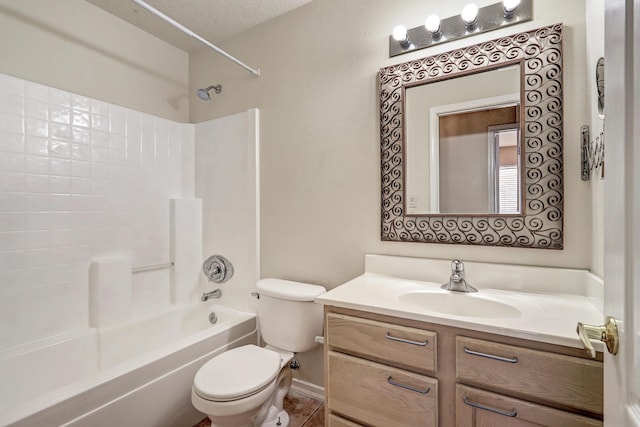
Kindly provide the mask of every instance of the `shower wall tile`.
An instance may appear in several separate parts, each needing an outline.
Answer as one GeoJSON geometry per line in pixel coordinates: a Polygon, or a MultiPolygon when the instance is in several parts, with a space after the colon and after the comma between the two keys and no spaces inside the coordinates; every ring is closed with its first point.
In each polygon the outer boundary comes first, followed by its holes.
{"type": "Polygon", "coordinates": [[[25,172],[30,173],[36,174],[49,175],[50,171],[49,164],[49,158],[42,156],[26,155],[25,157],[24,155],[25,163],[23,166],[25,172]]]}
{"type": "Polygon", "coordinates": [[[11,114],[3,112],[0,112],[0,132],[21,133],[23,132],[24,122],[24,117],[20,115],[11,114]]]}
{"type": "MultiPolygon", "coordinates": [[[[48,127],[49,122],[43,120],[31,118],[26,118],[26,120],[20,117],[20,123],[19,127],[22,128],[22,123],[25,122],[25,128],[26,134],[30,136],[43,137],[48,137],[48,127]]],[[[16,132],[19,130],[17,125],[13,131],[16,132]]]]}
{"type": "Polygon", "coordinates": [[[25,193],[24,196],[24,203],[25,201],[24,209],[26,212],[41,211],[47,211],[49,207],[49,194],[25,193]]]}
{"type": "Polygon", "coordinates": [[[31,98],[26,98],[25,107],[25,113],[26,117],[30,117],[42,120],[49,120],[49,106],[48,102],[43,100],[31,98]]]}
{"type": "Polygon", "coordinates": [[[31,136],[27,136],[24,138],[25,142],[25,152],[29,154],[33,154],[37,155],[48,156],[49,152],[48,145],[48,140],[45,138],[31,136]]]}
{"type": "Polygon", "coordinates": [[[22,115],[24,107],[24,97],[22,93],[4,93],[0,99],[0,112],[18,115],[22,115]]]}
{"type": "Polygon", "coordinates": [[[48,175],[43,175],[25,174],[25,191],[29,193],[49,193],[50,188],[48,175]]]}
{"type": "MultiPolygon", "coordinates": [[[[26,82],[22,81],[23,84],[25,84],[25,96],[29,99],[39,100],[46,101],[49,105],[49,98],[50,88],[46,86],[36,83],[30,82],[26,82]]],[[[2,86],[2,83],[0,83],[0,86],[2,86]]]]}
{"type": "Polygon", "coordinates": [[[72,94],[68,92],[53,88],[50,88],[49,93],[49,101],[53,104],[69,108],[71,107],[71,98],[72,94]]]}
{"type": "Polygon", "coordinates": [[[71,176],[71,161],[69,160],[53,158],[49,158],[50,172],[51,176],[71,176]]]}
{"type": "Polygon", "coordinates": [[[12,193],[0,192],[0,211],[24,211],[26,206],[24,194],[18,193],[12,193]]]}
{"type": "Polygon", "coordinates": [[[24,136],[21,134],[14,133],[0,132],[0,151],[5,152],[13,152],[22,153],[24,150],[24,136]]]}
{"type": "Polygon", "coordinates": [[[23,154],[15,153],[3,153],[0,157],[0,170],[11,172],[21,172],[25,167],[25,157],[23,154]]]}
{"type": "MultiPolygon", "coordinates": [[[[0,74],[0,350],[74,329],[86,328],[89,323],[89,267],[92,260],[122,254],[131,258],[134,267],[170,262],[170,198],[193,198],[194,178],[194,126],[170,121],[91,98],[0,74]]],[[[169,269],[156,272],[132,274],[132,314],[141,315],[170,304],[171,282],[169,269]]]]}
{"type": "Polygon", "coordinates": [[[91,160],[91,151],[90,146],[83,144],[72,144],[71,149],[71,158],[74,160],[79,160],[87,162],[91,160]]]}
{"type": "Polygon", "coordinates": [[[23,192],[25,185],[25,178],[24,174],[20,173],[4,172],[0,172],[0,192],[23,192]]]}

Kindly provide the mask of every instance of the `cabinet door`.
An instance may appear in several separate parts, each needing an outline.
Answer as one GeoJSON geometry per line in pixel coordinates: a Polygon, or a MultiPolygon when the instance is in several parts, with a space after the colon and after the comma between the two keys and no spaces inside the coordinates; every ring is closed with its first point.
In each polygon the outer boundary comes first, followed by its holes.
{"type": "Polygon", "coordinates": [[[332,351],[329,351],[327,360],[328,364],[327,403],[328,410],[370,426],[393,427],[434,427],[438,425],[437,416],[438,380],[433,378],[332,351]]]}
{"type": "Polygon", "coordinates": [[[529,427],[536,426],[559,427],[602,427],[601,421],[562,411],[520,400],[458,384],[456,388],[456,427],[529,427]]]}

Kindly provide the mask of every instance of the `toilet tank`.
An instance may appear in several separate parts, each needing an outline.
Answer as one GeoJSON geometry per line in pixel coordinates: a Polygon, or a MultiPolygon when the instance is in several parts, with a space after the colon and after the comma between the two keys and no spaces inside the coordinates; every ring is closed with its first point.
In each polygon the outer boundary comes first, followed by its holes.
{"type": "Polygon", "coordinates": [[[258,281],[257,288],[259,295],[257,306],[257,313],[260,331],[265,342],[269,345],[291,352],[303,352],[311,350],[316,346],[315,336],[323,334],[323,305],[314,303],[314,298],[326,292],[324,287],[310,284],[278,279],[263,279],[258,281]]]}

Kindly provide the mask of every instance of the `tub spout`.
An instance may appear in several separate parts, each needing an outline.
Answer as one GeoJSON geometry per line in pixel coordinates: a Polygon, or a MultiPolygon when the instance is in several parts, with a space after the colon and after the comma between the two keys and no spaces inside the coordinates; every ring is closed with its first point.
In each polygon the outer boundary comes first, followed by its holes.
{"type": "Polygon", "coordinates": [[[202,294],[201,301],[206,301],[213,298],[217,299],[221,297],[223,292],[219,289],[215,289],[214,291],[206,292],[202,294]]]}

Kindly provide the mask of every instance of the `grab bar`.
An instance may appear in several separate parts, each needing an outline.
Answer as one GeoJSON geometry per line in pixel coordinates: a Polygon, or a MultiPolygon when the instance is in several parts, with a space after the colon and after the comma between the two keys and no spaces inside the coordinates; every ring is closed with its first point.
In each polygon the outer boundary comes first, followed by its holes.
{"type": "Polygon", "coordinates": [[[152,271],[162,269],[172,268],[174,266],[174,262],[167,262],[169,263],[151,265],[147,266],[136,267],[132,268],[132,272],[133,274],[143,272],[152,271]]]}

